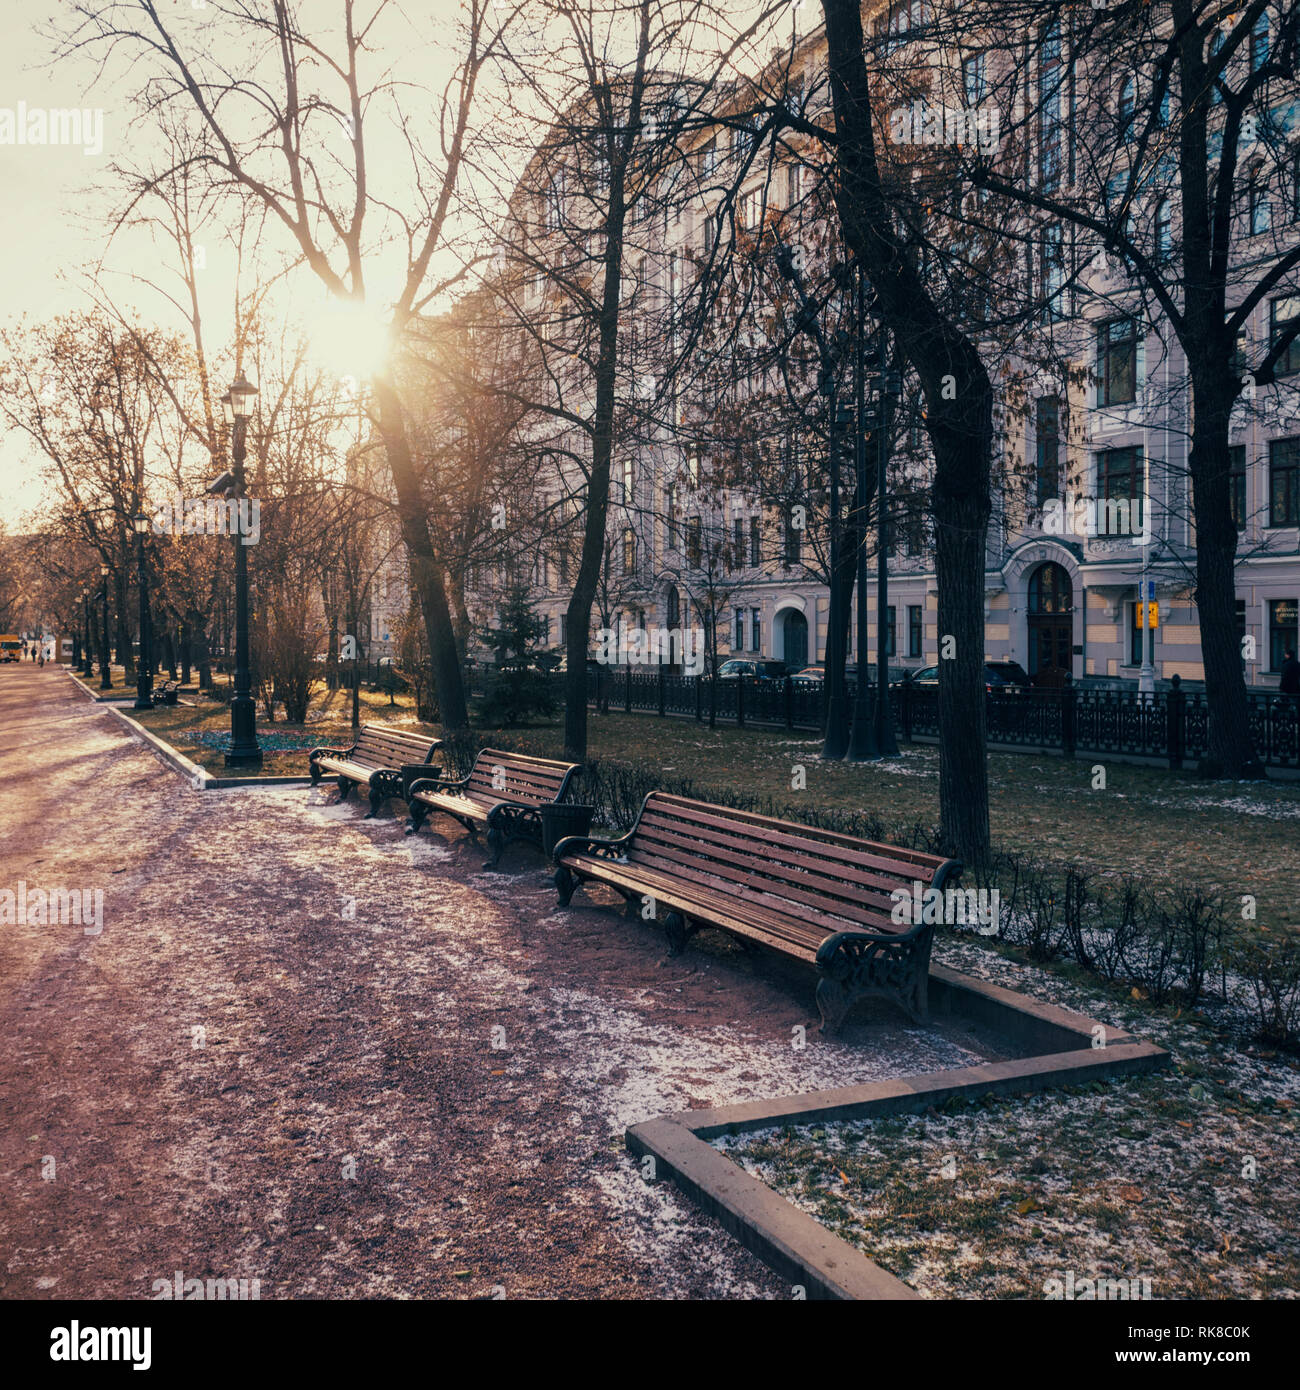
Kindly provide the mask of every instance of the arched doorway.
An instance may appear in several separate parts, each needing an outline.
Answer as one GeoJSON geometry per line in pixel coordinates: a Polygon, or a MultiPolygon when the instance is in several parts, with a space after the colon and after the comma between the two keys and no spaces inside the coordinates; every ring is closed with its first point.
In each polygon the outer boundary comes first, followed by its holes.
{"type": "Polygon", "coordinates": [[[676,587],[670,586],[667,591],[666,598],[666,625],[670,628],[679,627],[681,619],[679,594],[676,587]]]}
{"type": "Polygon", "coordinates": [[[808,664],[808,623],[803,613],[793,609],[788,609],[782,619],[783,643],[783,656],[790,672],[797,672],[808,664]]]}
{"type": "Polygon", "coordinates": [[[1041,565],[1030,576],[1028,591],[1028,673],[1037,687],[1060,688],[1072,670],[1073,622],[1073,597],[1071,580],[1067,571],[1059,564],[1049,562],[1041,565]]]}

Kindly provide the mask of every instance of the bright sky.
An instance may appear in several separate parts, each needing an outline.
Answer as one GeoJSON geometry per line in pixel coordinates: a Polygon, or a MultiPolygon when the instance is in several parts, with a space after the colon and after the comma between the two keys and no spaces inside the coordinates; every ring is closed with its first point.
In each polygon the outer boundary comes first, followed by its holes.
{"type": "MultiPolygon", "coordinates": [[[[121,233],[108,245],[109,222],[122,194],[110,171],[114,160],[137,166],[149,161],[150,128],[130,127],[129,87],[91,86],[94,70],[89,56],[49,70],[50,45],[37,31],[68,6],[60,0],[10,0],[0,20],[0,178],[7,208],[5,255],[0,261],[0,325],[11,327],[24,316],[37,322],[90,304],[88,280],[100,268],[100,283],[120,308],[177,329],[183,326],[159,294],[131,275],[152,277],[174,293],[179,287],[161,250],[136,229],[121,233]],[[22,144],[19,139],[33,111],[88,107],[91,114],[79,144],[22,144]]],[[[451,73],[453,57],[447,42],[461,6],[458,0],[419,0],[412,6],[392,5],[374,36],[367,79],[393,78],[404,109],[439,167],[435,96],[451,73]]],[[[308,326],[321,348],[317,365],[344,378],[366,368],[349,360],[374,342],[373,326],[325,309],[328,295],[305,265],[294,272],[277,311],[290,313],[308,326]]],[[[410,155],[387,110],[378,105],[367,117],[370,190],[405,211],[412,209],[410,155]]],[[[39,461],[23,438],[0,433],[0,519],[14,529],[40,500],[39,461]]],[[[235,261],[229,240],[214,235],[203,278],[205,333],[215,356],[229,335],[235,261]]],[[[396,298],[405,260],[402,246],[369,272],[368,298],[378,310],[396,298]]],[[[195,10],[190,0],[175,0],[174,10],[161,9],[181,38],[213,17],[213,8],[195,10]]],[[[314,0],[305,12],[330,25],[340,12],[332,0],[314,0]]],[[[521,94],[498,85],[482,92],[482,110],[521,94]]],[[[500,142],[492,160],[503,171],[510,147],[500,142]]],[[[237,54],[222,54],[241,77],[249,74],[237,54]]],[[[809,21],[821,18],[816,0],[802,0],[809,21]]],[[[742,16],[756,0],[735,0],[735,8],[742,16]]],[[[332,52],[338,49],[320,30],[312,30],[332,52]]],[[[495,123],[491,138],[500,141],[505,129],[495,123]]],[[[453,269],[445,259],[433,274],[453,269]]],[[[528,125],[519,145],[532,139],[528,125]]],[[[341,134],[339,155],[349,149],[341,134]]]]}

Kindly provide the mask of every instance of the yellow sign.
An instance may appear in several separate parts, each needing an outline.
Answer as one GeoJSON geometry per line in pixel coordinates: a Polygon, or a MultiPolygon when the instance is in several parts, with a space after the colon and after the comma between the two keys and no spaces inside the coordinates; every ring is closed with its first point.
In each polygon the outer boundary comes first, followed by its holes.
{"type": "Polygon", "coordinates": [[[1159,627],[1158,601],[1151,601],[1145,604],[1147,612],[1146,626],[1153,631],[1159,627]]]}

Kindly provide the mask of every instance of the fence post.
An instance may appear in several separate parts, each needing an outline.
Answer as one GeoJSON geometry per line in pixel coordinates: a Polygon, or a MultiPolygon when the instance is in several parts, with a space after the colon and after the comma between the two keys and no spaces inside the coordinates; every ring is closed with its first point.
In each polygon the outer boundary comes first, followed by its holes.
{"type": "Polygon", "coordinates": [[[666,685],[665,666],[661,660],[657,668],[658,715],[664,717],[666,710],[666,685]]]}
{"type": "Polygon", "coordinates": [[[1076,748],[1076,707],[1077,691],[1068,675],[1061,691],[1061,726],[1062,752],[1065,757],[1074,758],[1076,748]]]}
{"type": "Polygon", "coordinates": [[[909,744],[912,740],[912,706],[910,681],[903,679],[899,686],[898,692],[902,723],[903,737],[909,744]]]}
{"type": "Polygon", "coordinates": [[[794,721],[793,696],[793,682],[788,672],[784,679],[785,723],[788,730],[792,730],[794,721]]]}
{"type": "Polygon", "coordinates": [[[1181,677],[1176,672],[1172,677],[1172,688],[1167,695],[1166,710],[1166,727],[1169,763],[1170,768],[1176,770],[1182,767],[1185,742],[1185,723],[1186,695],[1181,690],[1181,677]]]}
{"type": "Polygon", "coordinates": [[[632,712],[632,669],[630,665],[625,665],[624,670],[624,678],[625,712],[629,714],[632,712]]]}
{"type": "Polygon", "coordinates": [[[698,722],[702,721],[702,677],[698,675],[694,677],[695,695],[695,717],[698,722]]]}
{"type": "Polygon", "coordinates": [[[737,727],[744,727],[744,699],[745,677],[741,675],[737,678],[736,715],[737,727]]]}

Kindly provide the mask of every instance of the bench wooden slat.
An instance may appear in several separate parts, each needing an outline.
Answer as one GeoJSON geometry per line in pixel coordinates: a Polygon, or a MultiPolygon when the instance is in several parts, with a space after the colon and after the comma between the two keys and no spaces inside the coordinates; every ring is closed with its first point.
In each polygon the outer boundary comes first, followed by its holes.
{"type": "Polygon", "coordinates": [[[959,863],[934,855],[654,791],[645,799],[635,827],[618,843],[572,839],[558,850],[555,880],[563,906],[583,878],[608,884],[625,897],[631,909],[648,896],[669,910],[664,924],[673,954],[682,949],[691,928],[710,925],[814,964],[822,974],[816,992],[824,1028],[837,1028],[855,997],[881,992],[896,998],[917,1021],[924,1017],[932,923],[894,922],[895,892],[902,887],[911,900],[915,885],[940,888],[962,871],[959,863]]]}

